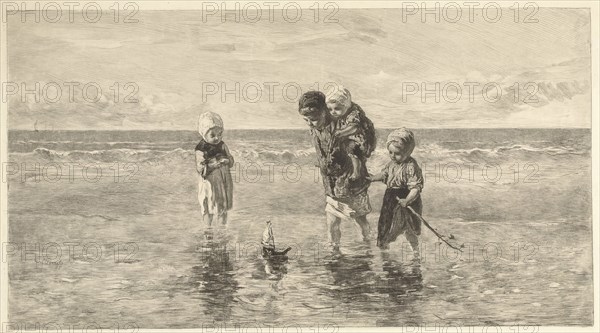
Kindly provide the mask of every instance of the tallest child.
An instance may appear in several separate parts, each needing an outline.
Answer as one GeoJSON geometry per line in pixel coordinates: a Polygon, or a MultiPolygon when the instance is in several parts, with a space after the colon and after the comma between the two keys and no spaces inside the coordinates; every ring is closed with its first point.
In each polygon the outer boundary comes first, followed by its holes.
{"type": "Polygon", "coordinates": [[[372,211],[367,190],[370,184],[366,167],[366,158],[363,154],[357,176],[354,178],[354,168],[349,156],[343,145],[343,140],[336,140],[336,124],[329,113],[326,103],[325,95],[317,91],[309,91],[300,98],[298,111],[308,125],[313,139],[326,197],[326,212],[329,242],[332,250],[339,249],[341,235],[340,226],[342,219],[351,219],[361,228],[363,239],[367,241],[370,237],[370,227],[366,215],[372,211]]]}

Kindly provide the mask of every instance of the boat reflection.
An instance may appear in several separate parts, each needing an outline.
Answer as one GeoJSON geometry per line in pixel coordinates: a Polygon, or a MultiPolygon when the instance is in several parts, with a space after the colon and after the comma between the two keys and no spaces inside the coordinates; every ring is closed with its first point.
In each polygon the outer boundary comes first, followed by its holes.
{"type": "Polygon", "coordinates": [[[324,265],[331,275],[331,283],[321,286],[322,292],[332,298],[331,303],[341,311],[333,315],[337,318],[353,318],[353,313],[362,314],[368,313],[377,326],[396,326],[418,320],[418,311],[413,311],[420,303],[423,281],[420,264],[415,262],[409,264],[396,260],[395,254],[391,254],[386,251],[368,250],[361,253],[344,254],[339,253],[326,260],[324,265]],[[375,302],[378,306],[374,307],[375,302]]]}

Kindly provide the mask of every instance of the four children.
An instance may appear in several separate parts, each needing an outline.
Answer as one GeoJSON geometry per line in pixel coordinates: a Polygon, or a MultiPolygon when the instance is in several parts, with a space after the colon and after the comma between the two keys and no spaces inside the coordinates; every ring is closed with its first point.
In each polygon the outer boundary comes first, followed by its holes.
{"type": "MultiPolygon", "coordinates": [[[[421,221],[406,208],[409,206],[420,214],[422,210],[420,194],[423,187],[423,177],[419,165],[411,156],[415,146],[414,133],[402,127],[390,133],[386,142],[386,147],[389,153],[390,160],[379,174],[370,176],[368,180],[372,182],[381,181],[387,186],[384,196],[378,224],[377,245],[384,250],[403,233],[411,245],[416,257],[418,257],[419,245],[418,237],[421,230],[421,221]]],[[[234,162],[227,146],[222,140],[224,126],[220,116],[212,112],[206,112],[199,116],[198,131],[203,138],[196,147],[196,167],[199,175],[198,198],[205,225],[210,228],[215,217],[224,225],[227,221],[227,211],[231,209],[233,197],[233,186],[229,169],[234,162]]],[[[369,157],[375,149],[376,141],[374,126],[360,106],[352,102],[350,91],[344,88],[338,88],[327,96],[327,105],[335,126],[335,138],[352,162],[351,180],[357,180],[360,175],[361,157],[369,157]]],[[[263,234],[263,248],[274,251],[274,245],[270,241],[272,233],[263,234]]]]}

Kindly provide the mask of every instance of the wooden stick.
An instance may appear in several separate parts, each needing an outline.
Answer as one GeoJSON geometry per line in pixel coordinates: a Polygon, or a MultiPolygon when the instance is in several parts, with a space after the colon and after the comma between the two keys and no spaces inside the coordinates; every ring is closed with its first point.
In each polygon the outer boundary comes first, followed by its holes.
{"type": "Polygon", "coordinates": [[[408,209],[423,222],[424,225],[428,228],[441,240],[445,243],[452,248],[461,252],[463,252],[462,249],[456,247],[447,242],[443,237],[443,236],[438,233],[426,220],[411,207],[407,206],[408,209]]]}

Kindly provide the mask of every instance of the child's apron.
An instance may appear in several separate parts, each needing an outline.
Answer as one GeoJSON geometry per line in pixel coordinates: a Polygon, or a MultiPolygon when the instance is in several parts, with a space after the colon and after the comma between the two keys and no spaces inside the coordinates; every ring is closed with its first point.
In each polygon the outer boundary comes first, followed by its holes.
{"type": "MultiPolygon", "coordinates": [[[[378,232],[377,245],[383,247],[396,240],[397,237],[405,232],[411,232],[416,235],[420,235],[421,231],[421,221],[406,208],[403,208],[398,202],[397,198],[403,199],[406,198],[410,191],[408,188],[388,188],[385,192],[378,224],[378,232]]],[[[422,204],[420,196],[409,205],[418,213],[422,214],[422,204]]]]}

